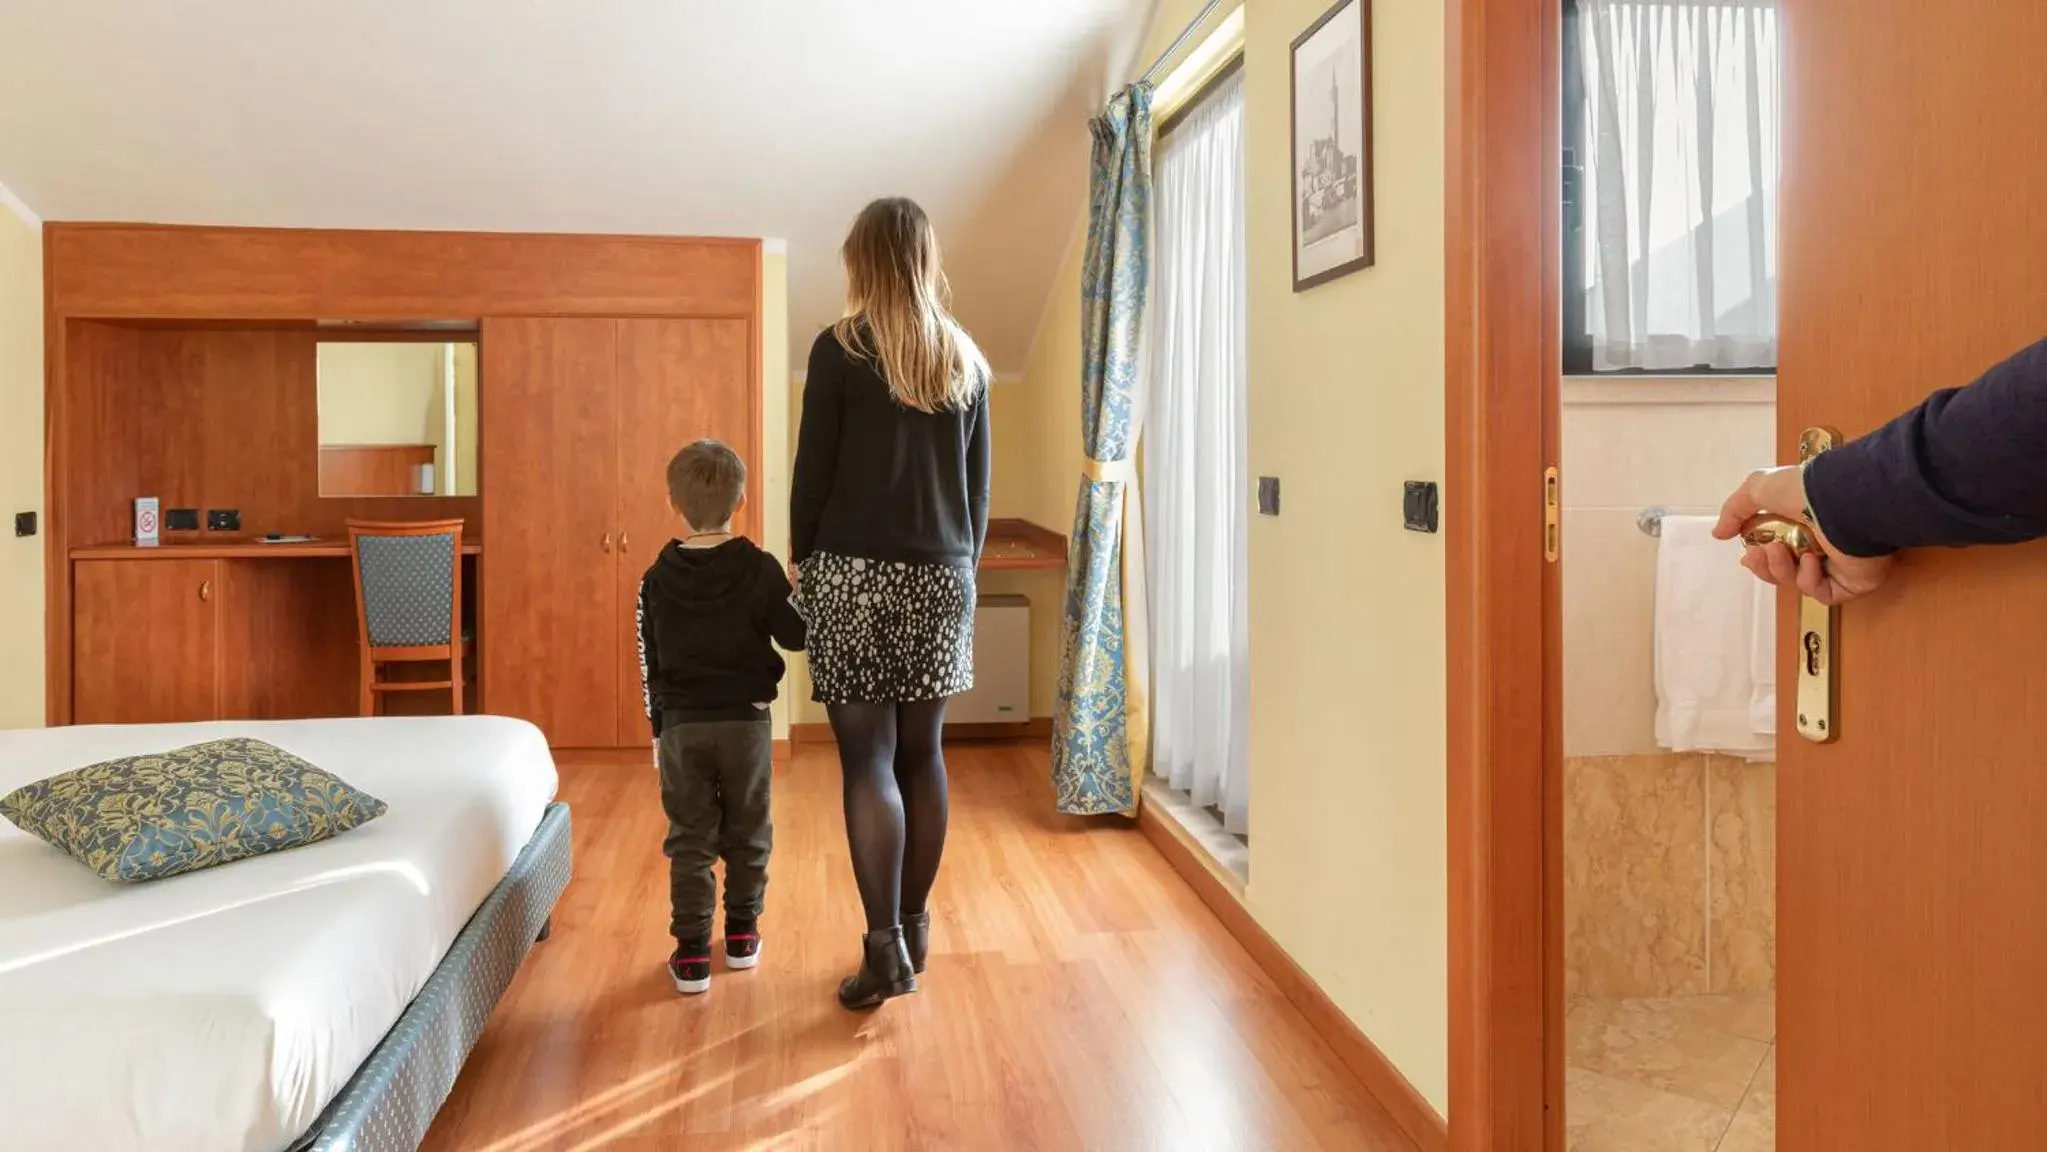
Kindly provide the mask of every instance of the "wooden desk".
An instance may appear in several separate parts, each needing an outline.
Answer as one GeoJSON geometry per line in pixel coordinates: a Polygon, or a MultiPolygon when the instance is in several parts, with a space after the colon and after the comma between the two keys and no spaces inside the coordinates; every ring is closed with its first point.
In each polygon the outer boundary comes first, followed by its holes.
{"type": "Polygon", "coordinates": [[[995,519],[990,522],[988,535],[980,565],[980,571],[1062,570],[1066,567],[1068,555],[1067,541],[1064,536],[1052,530],[1023,519],[995,519]]]}
{"type": "MultiPolygon", "coordinates": [[[[72,548],[72,717],[75,723],[154,723],[220,719],[281,719],[355,715],[358,710],[358,623],[347,539],[264,545],[242,539],[138,546],[130,542],[72,548]]],[[[464,541],[465,626],[473,629],[478,541],[464,541]]],[[[445,696],[430,701],[423,692],[413,706],[446,708],[445,696]]]]}
{"type": "MultiPolygon", "coordinates": [[[[260,560],[346,558],[352,553],[347,539],[318,539],[309,542],[266,544],[241,538],[228,541],[168,541],[155,546],[141,546],[131,543],[106,544],[73,548],[69,554],[73,560],[113,559],[128,560],[214,560],[235,559],[260,560]]],[[[464,540],[461,552],[466,556],[480,556],[483,547],[479,541],[464,540]]]]}

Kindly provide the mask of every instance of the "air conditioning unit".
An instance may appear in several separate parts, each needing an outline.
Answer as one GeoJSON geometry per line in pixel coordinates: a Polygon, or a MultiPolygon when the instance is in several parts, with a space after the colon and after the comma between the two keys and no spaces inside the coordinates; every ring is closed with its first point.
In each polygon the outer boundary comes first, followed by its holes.
{"type": "Polygon", "coordinates": [[[946,714],[950,724],[993,724],[1020,723],[1030,719],[1030,602],[1024,595],[988,595],[979,596],[975,617],[975,688],[952,699],[946,714]]]}

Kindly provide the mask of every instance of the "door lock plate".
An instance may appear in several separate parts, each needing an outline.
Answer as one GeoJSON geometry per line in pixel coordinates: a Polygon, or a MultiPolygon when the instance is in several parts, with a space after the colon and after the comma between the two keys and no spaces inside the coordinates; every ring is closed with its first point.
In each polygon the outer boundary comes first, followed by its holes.
{"type": "MultiPolygon", "coordinates": [[[[1802,737],[1817,743],[1830,743],[1838,738],[1836,671],[1839,665],[1837,646],[1839,610],[1801,596],[1796,654],[1797,670],[1797,729],[1802,737]]],[[[1817,426],[1805,429],[1799,440],[1799,458],[1801,463],[1840,444],[1841,436],[1835,429],[1817,426]]],[[[1803,529],[1795,529],[1785,535],[1795,534],[1800,540],[1785,540],[1797,551],[1808,547],[1803,529]]]]}

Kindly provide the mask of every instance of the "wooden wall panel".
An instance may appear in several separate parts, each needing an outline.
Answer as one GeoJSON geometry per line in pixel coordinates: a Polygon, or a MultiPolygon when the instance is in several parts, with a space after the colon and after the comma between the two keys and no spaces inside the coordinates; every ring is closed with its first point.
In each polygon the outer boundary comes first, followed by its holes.
{"type": "Polygon", "coordinates": [[[48,306],[59,316],[273,320],[340,319],[473,319],[494,315],[721,316],[744,318],[755,316],[757,241],[665,237],[219,228],[118,224],[50,224],[46,229],[48,306]]]}
{"type": "Polygon", "coordinates": [[[323,498],[418,495],[419,468],[434,463],[437,449],[433,444],[395,444],[391,445],[323,445],[318,448],[319,463],[317,487],[323,498]]]}
{"type": "Polygon", "coordinates": [[[86,338],[71,341],[80,381],[93,403],[74,424],[75,450],[69,455],[71,547],[114,543],[132,536],[132,499],[156,495],[164,508],[238,509],[244,534],[280,533],[340,536],[348,519],[418,520],[461,517],[480,532],[481,508],[479,497],[321,498],[314,332],[277,330],[123,329],[103,323],[73,324],[86,338]]]}

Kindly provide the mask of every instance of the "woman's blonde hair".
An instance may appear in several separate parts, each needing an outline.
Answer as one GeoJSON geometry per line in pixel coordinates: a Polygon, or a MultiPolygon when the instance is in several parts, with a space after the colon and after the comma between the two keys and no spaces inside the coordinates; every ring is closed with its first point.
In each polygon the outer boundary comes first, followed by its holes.
{"type": "Polygon", "coordinates": [[[898,404],[923,413],[967,407],[975,401],[991,373],[976,345],[949,312],[950,288],[942,268],[936,234],[923,210],[911,199],[896,197],[874,201],[859,214],[840,252],[847,275],[846,314],[832,328],[836,339],[849,356],[872,361],[898,404]]]}

